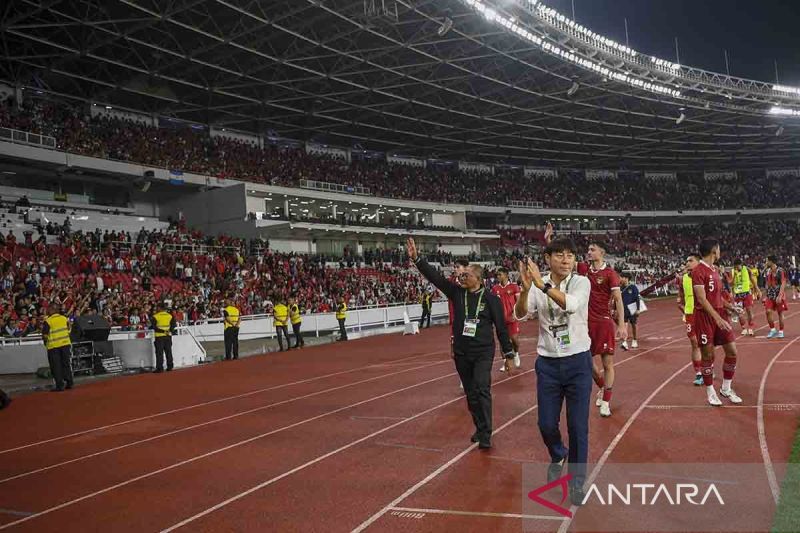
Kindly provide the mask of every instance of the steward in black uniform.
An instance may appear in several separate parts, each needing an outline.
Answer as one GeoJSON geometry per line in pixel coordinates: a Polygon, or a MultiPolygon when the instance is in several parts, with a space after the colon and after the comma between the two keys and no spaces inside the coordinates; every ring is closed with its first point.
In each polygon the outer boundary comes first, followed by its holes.
{"type": "Polygon", "coordinates": [[[482,268],[472,264],[463,275],[462,286],[450,282],[418,255],[414,240],[409,238],[407,242],[407,252],[421,273],[450,299],[454,309],[453,324],[454,341],[453,348],[456,367],[464,387],[470,412],[476,429],[471,441],[478,442],[480,448],[490,448],[492,428],[491,372],[495,350],[494,336],[495,331],[506,361],[506,371],[512,371],[514,354],[506,326],[505,317],[500,300],[483,287],[482,268]]]}

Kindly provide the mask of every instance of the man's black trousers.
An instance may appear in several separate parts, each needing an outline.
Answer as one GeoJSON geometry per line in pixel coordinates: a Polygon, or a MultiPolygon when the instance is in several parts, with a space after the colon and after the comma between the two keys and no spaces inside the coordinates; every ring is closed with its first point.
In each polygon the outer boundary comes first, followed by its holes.
{"type": "Polygon", "coordinates": [[[63,389],[66,384],[72,387],[73,381],[73,376],[71,366],[71,346],[67,345],[62,347],[47,350],[49,366],[57,389],[63,389]]]}
{"type": "Polygon", "coordinates": [[[173,370],[172,336],[164,336],[162,337],[156,337],[154,341],[156,361],[156,371],[164,371],[164,358],[166,355],[167,370],[173,370]]]}
{"type": "Polygon", "coordinates": [[[473,419],[475,427],[479,435],[489,437],[492,432],[492,407],[491,384],[491,373],[494,356],[493,352],[481,355],[471,354],[456,354],[455,359],[456,367],[465,391],[468,407],[473,419]]]}
{"type": "Polygon", "coordinates": [[[286,341],[286,348],[287,350],[291,348],[291,344],[288,333],[288,328],[285,324],[281,326],[276,326],[277,339],[279,343],[280,351],[284,351],[284,346],[283,341],[284,337],[286,341]]]}
{"type": "Polygon", "coordinates": [[[431,311],[423,306],[422,311],[422,313],[419,324],[420,329],[422,329],[427,318],[427,327],[430,328],[431,316],[431,311]]]}
{"type": "Polygon", "coordinates": [[[301,328],[302,322],[292,323],[292,327],[295,338],[295,348],[299,347],[304,346],[304,341],[301,334],[301,328]]]}
{"type": "Polygon", "coordinates": [[[224,330],[224,336],[225,358],[227,360],[239,358],[239,344],[238,339],[239,331],[239,327],[230,327],[224,330]]]}

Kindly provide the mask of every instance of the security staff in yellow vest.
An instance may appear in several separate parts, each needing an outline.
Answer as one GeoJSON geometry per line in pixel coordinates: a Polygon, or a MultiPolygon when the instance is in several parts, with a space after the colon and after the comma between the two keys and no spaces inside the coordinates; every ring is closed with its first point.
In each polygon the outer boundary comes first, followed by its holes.
{"type": "Polygon", "coordinates": [[[761,293],[758,287],[758,278],[747,266],[743,264],[742,260],[737,258],[734,262],[732,279],[734,300],[736,304],[741,305],[744,310],[744,314],[739,314],[739,321],[742,328],[742,336],[747,335],[754,336],[754,327],[755,325],[752,310],[754,302],[754,298],[761,299],[761,293]]]}
{"type": "Polygon", "coordinates": [[[295,337],[295,344],[294,348],[304,347],[304,341],[301,332],[302,319],[299,306],[295,297],[289,297],[289,317],[292,325],[293,333],[295,337]]]}
{"type": "Polygon", "coordinates": [[[155,373],[160,373],[164,371],[164,357],[166,354],[167,371],[171,371],[173,367],[172,340],[172,336],[176,331],[177,327],[177,323],[172,314],[167,311],[169,306],[164,301],[157,306],[158,311],[151,317],[151,327],[154,331],[154,340],[156,360],[156,366],[155,373]]]}
{"type": "Polygon", "coordinates": [[[692,283],[691,271],[699,264],[702,259],[698,254],[690,254],[687,258],[683,273],[680,279],[681,283],[678,299],[678,307],[682,314],[687,333],[691,346],[691,356],[695,377],[693,384],[696,386],[702,386],[703,382],[701,358],[701,353],[695,332],[694,319],[694,311],[695,307],[693,281],[692,283]]]}
{"type": "Polygon", "coordinates": [[[422,294],[421,301],[422,313],[420,319],[419,328],[422,329],[427,318],[427,327],[430,328],[431,322],[432,296],[431,292],[427,291],[422,294]]]}
{"type": "Polygon", "coordinates": [[[336,316],[339,326],[339,331],[340,335],[337,341],[348,341],[347,334],[345,327],[345,323],[347,315],[347,305],[344,298],[340,296],[336,311],[336,316]]]}
{"type": "Polygon", "coordinates": [[[292,349],[288,334],[289,309],[283,302],[283,298],[278,298],[273,309],[274,324],[279,344],[280,351],[284,351],[283,339],[285,338],[286,342],[286,350],[292,349]]]}
{"type": "Polygon", "coordinates": [[[50,368],[55,384],[54,391],[58,392],[73,388],[74,381],[71,366],[71,353],[70,322],[61,312],[61,306],[54,303],[51,307],[52,313],[45,320],[42,326],[42,334],[45,344],[50,368]]]}
{"type": "Polygon", "coordinates": [[[239,308],[235,307],[232,299],[226,299],[226,306],[223,310],[224,324],[224,338],[225,360],[239,359],[239,345],[238,340],[240,321],[240,313],[239,308]]]}

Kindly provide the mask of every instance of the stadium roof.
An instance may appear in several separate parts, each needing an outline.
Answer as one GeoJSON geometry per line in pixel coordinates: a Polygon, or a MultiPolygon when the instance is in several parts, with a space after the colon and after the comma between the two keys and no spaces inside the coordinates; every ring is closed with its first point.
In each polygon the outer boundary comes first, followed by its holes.
{"type": "Polygon", "coordinates": [[[797,109],[798,95],[776,92],[769,84],[673,65],[649,64],[650,58],[634,58],[546,11],[539,2],[506,0],[18,0],[5,10],[0,28],[4,48],[0,76],[5,82],[72,98],[262,134],[271,130],[284,137],[346,145],[406,155],[538,166],[621,168],[652,170],[714,170],[798,166],[800,117],[770,114],[770,108],[797,109]],[[491,16],[477,8],[493,8],[491,16]],[[628,76],[637,83],[618,81],[628,76]]]}

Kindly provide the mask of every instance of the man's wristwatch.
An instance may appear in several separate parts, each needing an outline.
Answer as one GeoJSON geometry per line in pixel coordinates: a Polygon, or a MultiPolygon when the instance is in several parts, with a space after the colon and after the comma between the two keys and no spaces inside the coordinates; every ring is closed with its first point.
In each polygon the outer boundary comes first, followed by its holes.
{"type": "Polygon", "coordinates": [[[554,287],[549,283],[545,283],[541,288],[541,291],[545,294],[547,294],[548,291],[554,287]]]}

